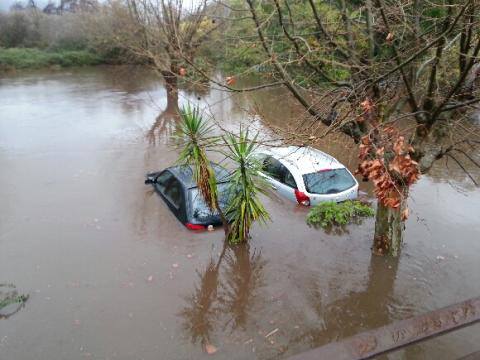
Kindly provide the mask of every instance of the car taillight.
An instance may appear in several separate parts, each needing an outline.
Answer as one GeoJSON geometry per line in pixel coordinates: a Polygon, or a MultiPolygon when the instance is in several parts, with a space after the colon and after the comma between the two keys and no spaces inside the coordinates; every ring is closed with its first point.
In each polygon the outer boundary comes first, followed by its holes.
{"type": "Polygon", "coordinates": [[[185,225],[188,229],[193,230],[204,230],[206,227],[202,225],[196,224],[186,223],[185,225]]]}
{"type": "Polygon", "coordinates": [[[295,191],[295,195],[298,203],[305,206],[309,206],[310,204],[310,200],[308,196],[302,192],[297,189],[295,191]]]}

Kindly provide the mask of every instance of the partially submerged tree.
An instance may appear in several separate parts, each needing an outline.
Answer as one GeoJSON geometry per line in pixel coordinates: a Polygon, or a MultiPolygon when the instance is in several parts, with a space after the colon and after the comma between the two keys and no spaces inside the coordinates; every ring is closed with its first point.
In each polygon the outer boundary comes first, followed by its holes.
{"type": "Polygon", "coordinates": [[[254,151],[258,147],[257,138],[258,134],[252,139],[249,138],[249,132],[241,128],[238,136],[228,133],[223,136],[227,149],[224,153],[234,164],[234,169],[231,174],[229,180],[230,184],[229,189],[230,200],[226,213],[227,217],[232,224],[228,236],[229,243],[237,243],[247,241],[250,235],[250,230],[253,222],[257,221],[264,223],[269,220],[269,216],[259,198],[260,193],[266,194],[259,173],[261,170],[261,165],[254,155],[254,151]]]}
{"type": "Polygon", "coordinates": [[[110,4],[103,9],[111,23],[107,25],[101,23],[96,25],[103,28],[103,37],[128,52],[139,61],[149,65],[162,76],[166,83],[167,92],[176,93],[178,89],[178,76],[186,76],[186,59],[193,63],[201,46],[219,25],[208,18],[208,6],[205,0],[193,2],[189,2],[181,0],[126,0],[124,2],[110,4]]]}
{"type": "Polygon", "coordinates": [[[407,3],[397,0],[388,1],[388,6],[381,0],[317,2],[269,0],[260,2],[247,0],[246,4],[255,25],[258,46],[262,48],[266,57],[265,65],[272,69],[270,76],[280,80],[306,110],[310,119],[302,119],[296,128],[295,141],[300,145],[314,145],[318,139],[333,131],[341,131],[360,145],[360,161],[359,172],[365,179],[373,182],[378,200],[374,247],[374,253],[398,256],[403,237],[404,222],[408,215],[407,202],[410,186],[439,159],[448,156],[460,164],[454,152],[479,165],[462,146],[478,144],[478,134],[470,129],[465,119],[479,100],[479,88],[474,86],[479,73],[480,27],[478,1],[437,0],[427,7],[420,0],[407,3]]]}

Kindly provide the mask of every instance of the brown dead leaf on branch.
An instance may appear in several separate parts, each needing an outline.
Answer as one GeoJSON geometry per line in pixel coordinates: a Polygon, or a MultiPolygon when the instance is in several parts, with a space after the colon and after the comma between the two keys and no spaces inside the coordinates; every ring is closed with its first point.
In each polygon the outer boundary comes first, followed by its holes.
{"type": "Polygon", "coordinates": [[[355,120],[359,123],[362,123],[369,120],[370,119],[374,116],[375,104],[368,98],[359,104],[362,110],[362,114],[355,120]]]}
{"type": "MultiPolygon", "coordinates": [[[[404,137],[400,135],[398,130],[392,126],[383,128],[377,127],[375,137],[368,135],[362,138],[359,148],[359,155],[360,163],[356,172],[372,182],[375,187],[374,191],[377,198],[383,205],[395,209],[400,209],[405,196],[410,186],[418,180],[420,175],[418,163],[412,159],[410,155],[413,151],[412,146],[406,142],[404,137]]],[[[409,214],[408,208],[403,208],[401,213],[401,217],[403,221],[407,219],[409,214]]],[[[367,104],[361,103],[362,108],[366,108],[367,104]]]]}
{"type": "Polygon", "coordinates": [[[361,107],[362,107],[363,111],[368,113],[372,111],[374,109],[374,105],[372,101],[371,100],[367,98],[367,99],[360,103],[361,107]]]}
{"type": "Polygon", "coordinates": [[[235,77],[233,76],[230,76],[226,77],[226,84],[229,85],[233,85],[236,81],[235,77]]]}

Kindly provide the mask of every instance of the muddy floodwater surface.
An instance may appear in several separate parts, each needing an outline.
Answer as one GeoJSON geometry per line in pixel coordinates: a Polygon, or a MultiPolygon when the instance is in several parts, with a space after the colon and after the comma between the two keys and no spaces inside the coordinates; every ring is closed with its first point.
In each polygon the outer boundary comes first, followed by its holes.
{"type": "MultiPolygon", "coordinates": [[[[171,141],[176,121],[164,113],[168,101],[161,81],[144,69],[98,67],[54,72],[43,71],[7,76],[0,79],[0,283],[14,284],[19,292],[30,295],[25,307],[7,319],[0,319],[0,360],[111,359],[273,359],[282,358],[371,329],[480,295],[480,192],[454,164],[440,164],[413,186],[410,203],[411,213],[406,225],[405,245],[398,260],[372,256],[370,250],[374,225],[373,218],[350,226],[340,233],[309,228],[304,221],[308,210],[274,197],[263,199],[273,220],[267,227],[255,226],[248,245],[224,248],[221,230],[196,233],[181,225],[150,186],[143,185],[145,173],[172,165],[178,154],[171,141]],[[216,347],[215,355],[205,353],[206,344],[216,347]]],[[[222,127],[233,130],[244,120],[268,137],[274,126],[294,120],[300,110],[278,88],[256,93],[232,95],[218,90],[196,92],[180,91],[180,104],[190,101],[208,109],[222,127]],[[254,105],[260,108],[268,125],[244,112],[254,105]]],[[[480,326],[476,325],[396,352],[382,359],[455,359],[480,349],[480,326]]],[[[356,147],[332,137],[318,146],[337,157],[353,171],[356,164],[356,147]]],[[[363,190],[372,196],[367,185],[362,183],[363,190]]]]}

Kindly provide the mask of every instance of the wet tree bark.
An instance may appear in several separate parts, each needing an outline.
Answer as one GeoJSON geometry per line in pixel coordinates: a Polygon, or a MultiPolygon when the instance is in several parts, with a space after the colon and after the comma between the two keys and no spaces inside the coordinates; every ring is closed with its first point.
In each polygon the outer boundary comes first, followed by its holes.
{"type": "Polygon", "coordinates": [[[406,195],[401,201],[400,206],[396,209],[391,208],[384,205],[379,202],[376,213],[374,244],[372,250],[375,255],[387,255],[395,257],[398,257],[403,243],[403,237],[405,226],[405,224],[402,218],[402,212],[406,207],[406,195]]]}
{"type": "Polygon", "coordinates": [[[166,111],[167,111],[172,114],[177,114],[178,112],[178,89],[169,88],[169,85],[166,86],[167,92],[167,107],[166,111]]]}
{"type": "Polygon", "coordinates": [[[166,88],[168,96],[178,98],[178,81],[176,71],[176,66],[172,65],[170,71],[162,71],[161,73],[165,81],[166,88]]]}

